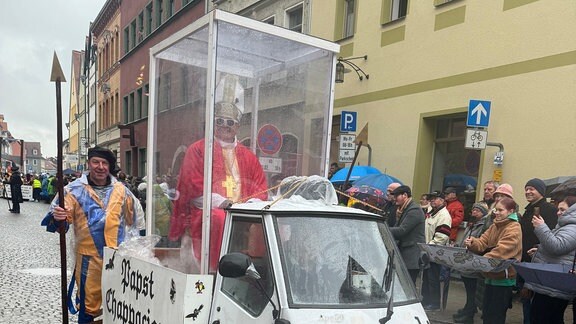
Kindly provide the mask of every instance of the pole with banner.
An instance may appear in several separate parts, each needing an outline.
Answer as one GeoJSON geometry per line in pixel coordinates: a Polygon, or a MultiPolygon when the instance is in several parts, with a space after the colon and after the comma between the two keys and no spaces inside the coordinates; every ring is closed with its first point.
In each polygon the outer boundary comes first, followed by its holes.
{"type": "MultiPolygon", "coordinates": [[[[56,104],[57,126],[57,174],[59,205],[61,208],[65,208],[64,201],[63,170],[63,157],[62,144],[63,140],[62,121],[61,87],[61,82],[66,82],[60,63],[55,52],[54,52],[52,68],[50,81],[55,82],[56,88],[56,104]]],[[[67,272],[66,247],[65,232],[66,234],[65,222],[62,221],[58,229],[60,242],[61,272],[61,279],[62,323],[68,324],[67,291],[67,272]]]]}

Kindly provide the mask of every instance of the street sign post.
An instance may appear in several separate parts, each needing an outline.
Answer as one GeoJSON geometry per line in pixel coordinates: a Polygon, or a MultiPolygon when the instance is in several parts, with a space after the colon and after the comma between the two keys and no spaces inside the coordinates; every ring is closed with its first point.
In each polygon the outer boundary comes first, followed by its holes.
{"type": "Polygon", "coordinates": [[[357,112],[342,111],[341,114],[340,128],[340,132],[355,132],[357,127],[357,112]]]}
{"type": "Polygon", "coordinates": [[[487,137],[487,131],[485,131],[477,129],[467,129],[466,136],[465,147],[469,149],[474,149],[478,150],[487,148],[486,147],[487,137]]]}
{"type": "Polygon", "coordinates": [[[339,142],[339,163],[352,163],[355,153],[356,145],[355,141],[356,139],[356,135],[350,134],[341,134],[339,142]]]}
{"type": "Polygon", "coordinates": [[[491,103],[490,101],[474,100],[470,100],[468,108],[467,121],[467,127],[479,127],[484,128],[488,127],[489,119],[490,115],[491,103]]]}

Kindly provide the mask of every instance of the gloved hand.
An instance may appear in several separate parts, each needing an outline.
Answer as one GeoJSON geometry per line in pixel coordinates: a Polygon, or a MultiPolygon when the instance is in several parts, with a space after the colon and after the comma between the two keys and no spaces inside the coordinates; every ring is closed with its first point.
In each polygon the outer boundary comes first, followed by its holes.
{"type": "Polygon", "coordinates": [[[212,208],[223,208],[227,207],[232,204],[232,201],[227,198],[220,195],[216,193],[212,193],[212,208]]]}
{"type": "MultiPolygon", "coordinates": [[[[212,208],[223,208],[228,206],[233,203],[232,202],[232,201],[216,193],[212,193],[212,208]]],[[[193,199],[192,200],[192,204],[196,207],[200,209],[204,208],[203,207],[203,199],[202,197],[198,197],[193,199]]]]}

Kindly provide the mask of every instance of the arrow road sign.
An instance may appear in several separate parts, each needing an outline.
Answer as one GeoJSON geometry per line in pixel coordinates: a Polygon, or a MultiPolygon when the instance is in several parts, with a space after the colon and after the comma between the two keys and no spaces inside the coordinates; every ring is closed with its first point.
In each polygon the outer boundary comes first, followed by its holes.
{"type": "Polygon", "coordinates": [[[489,101],[474,100],[470,100],[468,108],[467,125],[469,127],[488,127],[489,120],[490,114],[491,102],[489,101]]]}

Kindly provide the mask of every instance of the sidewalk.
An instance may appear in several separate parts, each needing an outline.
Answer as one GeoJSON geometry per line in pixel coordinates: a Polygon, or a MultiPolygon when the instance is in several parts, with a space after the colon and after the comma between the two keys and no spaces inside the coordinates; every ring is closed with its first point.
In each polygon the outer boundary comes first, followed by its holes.
{"type": "MultiPolygon", "coordinates": [[[[433,323],[454,323],[452,316],[456,311],[464,306],[466,299],[465,289],[463,283],[458,279],[452,278],[449,289],[447,306],[445,310],[434,312],[426,312],[432,324],[433,323]]],[[[509,309],[507,313],[506,323],[513,324],[522,324],[523,317],[522,310],[522,305],[519,301],[516,295],[513,300],[513,305],[512,309],[509,309]]],[[[566,324],[573,323],[572,309],[572,305],[569,305],[565,313],[564,318],[566,324]]],[[[480,317],[481,313],[479,311],[474,318],[474,323],[482,323],[482,319],[480,317]]]]}

